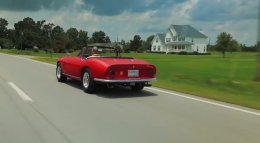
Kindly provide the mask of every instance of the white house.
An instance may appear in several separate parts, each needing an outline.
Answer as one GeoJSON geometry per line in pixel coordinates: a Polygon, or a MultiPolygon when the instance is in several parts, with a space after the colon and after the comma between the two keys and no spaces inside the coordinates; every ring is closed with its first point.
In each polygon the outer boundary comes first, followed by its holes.
{"type": "Polygon", "coordinates": [[[171,26],[167,29],[166,33],[161,34],[161,33],[156,34],[154,38],[151,43],[151,51],[154,52],[167,52],[165,53],[173,52],[177,53],[183,51],[190,53],[194,52],[203,53],[207,53],[207,51],[208,37],[201,32],[189,25],[169,25],[171,26]]]}

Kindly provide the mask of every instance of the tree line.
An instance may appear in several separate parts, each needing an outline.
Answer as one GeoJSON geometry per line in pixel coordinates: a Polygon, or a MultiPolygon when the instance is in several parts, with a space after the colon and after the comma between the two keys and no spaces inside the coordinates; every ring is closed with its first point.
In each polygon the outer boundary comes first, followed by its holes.
{"type": "MultiPolygon", "coordinates": [[[[76,28],[71,27],[65,31],[61,26],[52,23],[48,23],[44,20],[36,21],[29,17],[27,17],[22,20],[14,24],[14,29],[8,29],[7,27],[9,23],[6,19],[0,18],[0,44],[1,48],[15,48],[19,50],[31,49],[35,48],[45,50],[50,50],[56,52],[60,52],[71,51],[80,49],[88,44],[95,43],[111,43],[110,37],[106,35],[106,33],[100,30],[93,33],[91,37],[88,36],[88,32],[84,30],[79,30],[76,28]]],[[[131,41],[127,42],[123,40],[119,42],[124,48],[126,52],[133,51],[142,51],[146,50],[150,48],[153,36],[149,36],[148,41],[143,41],[139,35],[135,35],[131,41]]]]}
{"type": "MultiPolygon", "coordinates": [[[[0,18],[0,48],[15,48],[21,50],[39,48],[37,49],[48,50],[58,52],[72,51],[80,49],[88,44],[95,43],[111,43],[109,36],[107,36],[105,32],[101,31],[97,31],[92,34],[91,37],[88,37],[88,32],[84,30],[79,30],[76,28],[71,27],[65,31],[61,26],[52,23],[48,23],[44,20],[36,21],[29,17],[28,17],[14,24],[14,29],[7,29],[8,23],[7,19],[0,18]]],[[[241,44],[231,36],[231,34],[223,32],[217,36],[217,40],[215,45],[208,45],[208,51],[219,51],[223,53],[223,56],[225,56],[225,52],[230,51],[230,52],[239,51],[257,51],[257,46],[246,46],[245,44],[241,44]]],[[[122,45],[125,52],[129,52],[131,51],[140,52],[147,51],[151,49],[151,43],[154,37],[154,35],[149,36],[146,40],[142,40],[139,35],[134,35],[133,39],[127,42],[123,40],[116,42],[122,45]]]]}
{"type": "Polygon", "coordinates": [[[217,37],[217,40],[215,45],[208,45],[208,50],[211,51],[218,51],[222,52],[225,57],[225,52],[234,52],[238,51],[249,52],[257,52],[257,45],[249,46],[247,46],[244,44],[239,43],[239,42],[232,37],[230,33],[225,32],[221,32],[217,37]]]}

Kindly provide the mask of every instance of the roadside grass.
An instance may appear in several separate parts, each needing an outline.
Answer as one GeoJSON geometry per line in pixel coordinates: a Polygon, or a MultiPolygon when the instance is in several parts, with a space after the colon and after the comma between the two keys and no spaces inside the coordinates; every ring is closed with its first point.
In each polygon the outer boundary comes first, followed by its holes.
{"type": "MultiPolygon", "coordinates": [[[[154,86],[162,88],[191,94],[199,96],[235,104],[257,109],[260,109],[260,82],[253,81],[256,71],[256,57],[257,53],[244,53],[240,52],[228,53],[224,59],[220,53],[213,52],[212,55],[184,55],[145,53],[121,53],[122,56],[132,57],[146,60],[153,64],[157,67],[157,81],[152,83],[154,86]]],[[[37,56],[32,58],[32,59],[53,64],[55,64],[57,58],[69,54],[54,54],[51,56],[42,51],[36,53],[32,52],[24,55],[37,56]]],[[[3,53],[16,54],[17,51],[8,51],[8,50],[3,53]]],[[[79,52],[77,51],[70,55],[75,55],[79,52]]]]}

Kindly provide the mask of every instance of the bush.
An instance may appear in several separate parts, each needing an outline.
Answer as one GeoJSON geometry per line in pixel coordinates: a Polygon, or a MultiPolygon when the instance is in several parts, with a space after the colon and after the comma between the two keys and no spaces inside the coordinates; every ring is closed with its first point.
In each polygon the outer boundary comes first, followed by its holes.
{"type": "Polygon", "coordinates": [[[195,51],[191,54],[194,55],[199,55],[200,53],[196,51],[195,51]]]}
{"type": "Polygon", "coordinates": [[[9,49],[13,47],[13,42],[11,40],[3,38],[0,38],[0,44],[3,50],[4,49],[9,49]]]}
{"type": "Polygon", "coordinates": [[[189,54],[185,51],[181,51],[180,53],[179,51],[179,55],[185,55],[189,54]]]}

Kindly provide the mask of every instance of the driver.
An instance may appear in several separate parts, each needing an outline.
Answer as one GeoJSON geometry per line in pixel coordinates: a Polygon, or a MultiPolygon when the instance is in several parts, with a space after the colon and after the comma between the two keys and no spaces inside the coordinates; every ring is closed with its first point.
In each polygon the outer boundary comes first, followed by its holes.
{"type": "Polygon", "coordinates": [[[91,51],[91,57],[96,57],[100,56],[98,50],[98,48],[97,47],[93,47],[91,51]]]}

